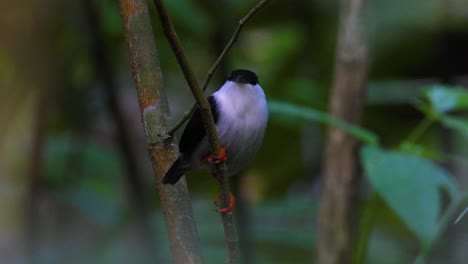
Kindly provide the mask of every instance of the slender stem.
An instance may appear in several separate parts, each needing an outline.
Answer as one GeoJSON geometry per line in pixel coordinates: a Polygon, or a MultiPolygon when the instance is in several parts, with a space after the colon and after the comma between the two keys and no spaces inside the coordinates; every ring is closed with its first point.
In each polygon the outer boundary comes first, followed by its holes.
{"type": "Polygon", "coordinates": [[[154,3],[158,12],[164,33],[169,43],[178,63],[196,101],[198,108],[200,109],[207,136],[210,142],[210,150],[213,156],[219,156],[220,153],[219,142],[213,118],[209,104],[190,66],[176,33],[171,20],[167,12],[162,0],[153,0],[154,3]]]}
{"type": "Polygon", "coordinates": [[[460,214],[456,219],[454,222],[454,224],[456,224],[463,218],[465,214],[468,214],[468,207],[466,207],[460,214]]]}
{"type": "MultiPolygon", "coordinates": [[[[199,85],[185,55],[166,9],[162,0],[153,0],[158,12],[164,33],[170,45],[180,67],[195,99],[200,110],[205,128],[208,140],[210,144],[210,152],[213,157],[218,157],[220,154],[220,145],[211,109],[202,89],[199,85]]],[[[240,263],[238,237],[236,232],[232,215],[227,213],[221,213],[228,250],[228,263],[240,263]]],[[[214,165],[213,172],[217,176],[221,202],[221,207],[227,208],[230,200],[229,182],[225,173],[226,169],[225,163],[223,162],[214,165]]]]}
{"type": "Polygon", "coordinates": [[[172,135],[191,117],[197,106],[196,102],[193,102],[189,110],[187,110],[181,118],[181,119],[178,120],[175,125],[168,130],[167,134],[172,135]]]}
{"type": "Polygon", "coordinates": [[[419,254],[415,259],[413,263],[418,264],[422,264],[427,262],[427,258],[433,247],[435,242],[439,239],[443,233],[454,220],[460,212],[460,208],[464,206],[468,203],[468,192],[465,192],[455,200],[451,202],[449,206],[442,216],[439,223],[438,227],[437,232],[432,241],[427,247],[423,248],[419,254]]]}
{"type": "MultiPolygon", "coordinates": [[[[154,3],[158,12],[164,33],[169,43],[178,63],[196,101],[197,106],[200,110],[208,139],[210,143],[210,151],[213,156],[219,156],[220,152],[220,146],[214,121],[209,104],[190,66],[176,33],[171,20],[167,12],[162,0],[153,0],[154,3]]],[[[223,167],[224,163],[221,164],[220,168],[223,167]]]]}
{"type": "Polygon", "coordinates": [[[169,109],[162,79],[162,75],[151,25],[147,0],[120,0],[120,8],[126,42],[129,51],[134,80],[140,106],[141,116],[145,130],[148,149],[156,179],[156,185],[161,202],[161,210],[163,214],[169,239],[171,252],[174,263],[203,264],[203,258],[201,254],[201,248],[192,211],[191,202],[185,180],[181,179],[175,186],[165,186],[162,182],[163,177],[178,155],[178,149],[166,133],[168,125],[169,109]]]}
{"type": "MultiPolygon", "coordinates": [[[[221,62],[237,41],[241,31],[244,25],[262,8],[271,0],[262,0],[253,8],[249,11],[247,15],[242,18],[239,22],[230,40],[213,65],[209,70],[205,81],[202,87],[203,91],[207,91],[206,90],[212,78],[218,67],[221,62]]],[[[193,103],[190,109],[186,111],[180,120],[176,122],[176,123],[173,127],[169,129],[167,133],[171,135],[177,131],[192,115],[196,108],[196,103],[193,103]]]]}
{"type": "Polygon", "coordinates": [[[369,202],[365,205],[364,210],[360,219],[359,234],[357,240],[356,246],[352,256],[352,264],[360,264],[364,262],[367,252],[369,241],[370,236],[373,229],[374,222],[375,208],[374,204],[379,196],[374,192],[371,197],[369,202]]]}
{"type": "Polygon", "coordinates": [[[255,7],[251,9],[247,15],[240,20],[239,21],[237,26],[230,40],[214,64],[210,69],[208,72],[207,81],[206,79],[204,86],[203,84],[203,89],[205,90],[213,75],[222,60],[230,50],[235,43],[238,39],[240,33],[243,27],[251,17],[252,17],[263,7],[270,1],[268,0],[261,0],[255,7]]]}
{"type": "Polygon", "coordinates": [[[425,117],[412,131],[404,142],[416,142],[428,128],[432,125],[434,121],[433,119],[429,117],[425,117]]]}

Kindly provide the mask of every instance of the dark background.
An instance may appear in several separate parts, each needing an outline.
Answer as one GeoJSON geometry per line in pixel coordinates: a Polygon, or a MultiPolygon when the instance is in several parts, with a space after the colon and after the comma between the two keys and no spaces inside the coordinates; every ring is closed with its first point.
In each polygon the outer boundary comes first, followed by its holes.
{"type": "MultiPolygon", "coordinates": [[[[93,1],[21,0],[1,3],[0,72],[0,262],[5,263],[31,263],[28,253],[32,252],[39,263],[169,263],[170,257],[166,232],[159,209],[150,162],[147,153],[117,1],[107,0],[93,1]]],[[[420,100],[422,92],[428,84],[466,85],[468,80],[468,2],[460,0],[368,1],[365,23],[370,50],[369,84],[362,126],[380,136],[382,147],[397,148],[424,116],[414,105],[420,100]]],[[[246,249],[254,263],[310,263],[315,253],[316,218],[325,125],[302,120],[294,120],[271,114],[263,145],[254,162],[234,183],[241,198],[241,228],[246,249]]],[[[333,75],[338,19],[338,1],[294,1],[272,1],[246,25],[237,43],[219,68],[209,88],[209,94],[221,85],[232,68],[247,68],[256,71],[268,98],[324,111],[328,110],[328,99],[333,75]]],[[[200,83],[229,39],[237,23],[257,2],[252,0],[234,1],[178,1],[165,1],[179,37],[200,83]]],[[[377,219],[368,244],[366,263],[410,263],[418,249],[417,239],[381,198],[374,202],[377,219]]],[[[217,194],[216,182],[205,172],[193,172],[187,178],[206,263],[221,263],[226,259],[222,226],[212,201],[217,194]]],[[[154,8],[150,2],[155,36],[173,121],[177,120],[193,101],[192,97],[158,23],[154,8]]],[[[417,142],[434,151],[457,155],[457,159],[442,160],[438,164],[450,171],[462,190],[468,183],[466,137],[435,124],[417,142]]],[[[468,223],[465,218],[442,236],[431,256],[432,263],[464,263],[468,257],[468,223]]],[[[356,213],[368,203],[369,183],[362,181],[362,197],[357,204],[356,213]]]]}

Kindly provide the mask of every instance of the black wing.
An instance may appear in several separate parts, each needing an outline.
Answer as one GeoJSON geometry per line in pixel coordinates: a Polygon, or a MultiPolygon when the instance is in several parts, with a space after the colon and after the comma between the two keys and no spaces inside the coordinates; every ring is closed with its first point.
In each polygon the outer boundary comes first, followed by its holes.
{"type": "MultiPolygon", "coordinates": [[[[183,134],[182,134],[179,146],[180,152],[188,156],[190,156],[201,141],[205,137],[206,133],[204,127],[200,110],[197,108],[188,123],[184,130],[183,134]]],[[[219,115],[217,103],[213,95],[212,95],[207,98],[210,105],[214,120],[215,124],[216,124],[219,118],[219,115]]]]}

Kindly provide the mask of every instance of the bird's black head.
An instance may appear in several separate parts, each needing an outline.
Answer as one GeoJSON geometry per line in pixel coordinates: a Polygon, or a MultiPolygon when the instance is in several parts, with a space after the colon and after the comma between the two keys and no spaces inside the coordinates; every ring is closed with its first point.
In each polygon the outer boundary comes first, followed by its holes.
{"type": "Polygon", "coordinates": [[[239,83],[249,84],[254,85],[258,84],[258,79],[257,75],[253,72],[249,70],[242,69],[238,69],[232,71],[228,78],[229,81],[233,81],[239,83]]]}

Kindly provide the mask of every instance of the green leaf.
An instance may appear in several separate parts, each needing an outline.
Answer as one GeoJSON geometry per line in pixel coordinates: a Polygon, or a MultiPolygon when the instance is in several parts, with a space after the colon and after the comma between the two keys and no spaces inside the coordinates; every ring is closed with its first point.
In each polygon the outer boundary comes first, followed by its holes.
{"type": "Polygon", "coordinates": [[[462,110],[468,110],[468,91],[461,87],[451,87],[439,85],[434,85],[433,87],[425,92],[425,96],[429,102],[431,106],[432,110],[435,114],[441,114],[446,113],[451,111],[462,110]]]}
{"type": "Polygon", "coordinates": [[[468,136],[468,119],[464,118],[459,118],[446,115],[440,117],[440,120],[443,125],[460,133],[466,136],[468,136]]]}
{"type": "Polygon", "coordinates": [[[408,227],[418,238],[422,246],[425,248],[431,245],[437,233],[439,216],[441,211],[440,196],[440,189],[446,189],[452,198],[456,197],[458,193],[457,187],[450,177],[448,172],[429,161],[417,156],[400,152],[388,151],[378,148],[370,146],[362,147],[361,154],[361,158],[365,173],[375,190],[398,215],[408,227]]]}
{"type": "Polygon", "coordinates": [[[360,140],[368,144],[374,145],[378,145],[378,136],[375,134],[365,129],[347,123],[331,116],[326,113],[310,108],[296,105],[288,103],[278,101],[270,100],[268,103],[270,113],[274,115],[283,116],[290,118],[294,118],[322,123],[328,125],[334,126],[346,132],[360,140]]]}
{"type": "Polygon", "coordinates": [[[442,160],[446,160],[450,158],[449,156],[445,154],[438,151],[436,151],[427,147],[423,145],[413,143],[408,141],[404,141],[404,143],[403,141],[398,149],[400,150],[400,151],[416,155],[422,157],[431,159],[442,160]]]}
{"type": "Polygon", "coordinates": [[[407,80],[403,81],[389,81],[369,82],[367,92],[367,103],[370,104],[384,105],[397,104],[411,104],[421,97],[424,91],[428,89],[427,86],[421,86],[420,82],[419,80],[415,81],[407,80]]]}

